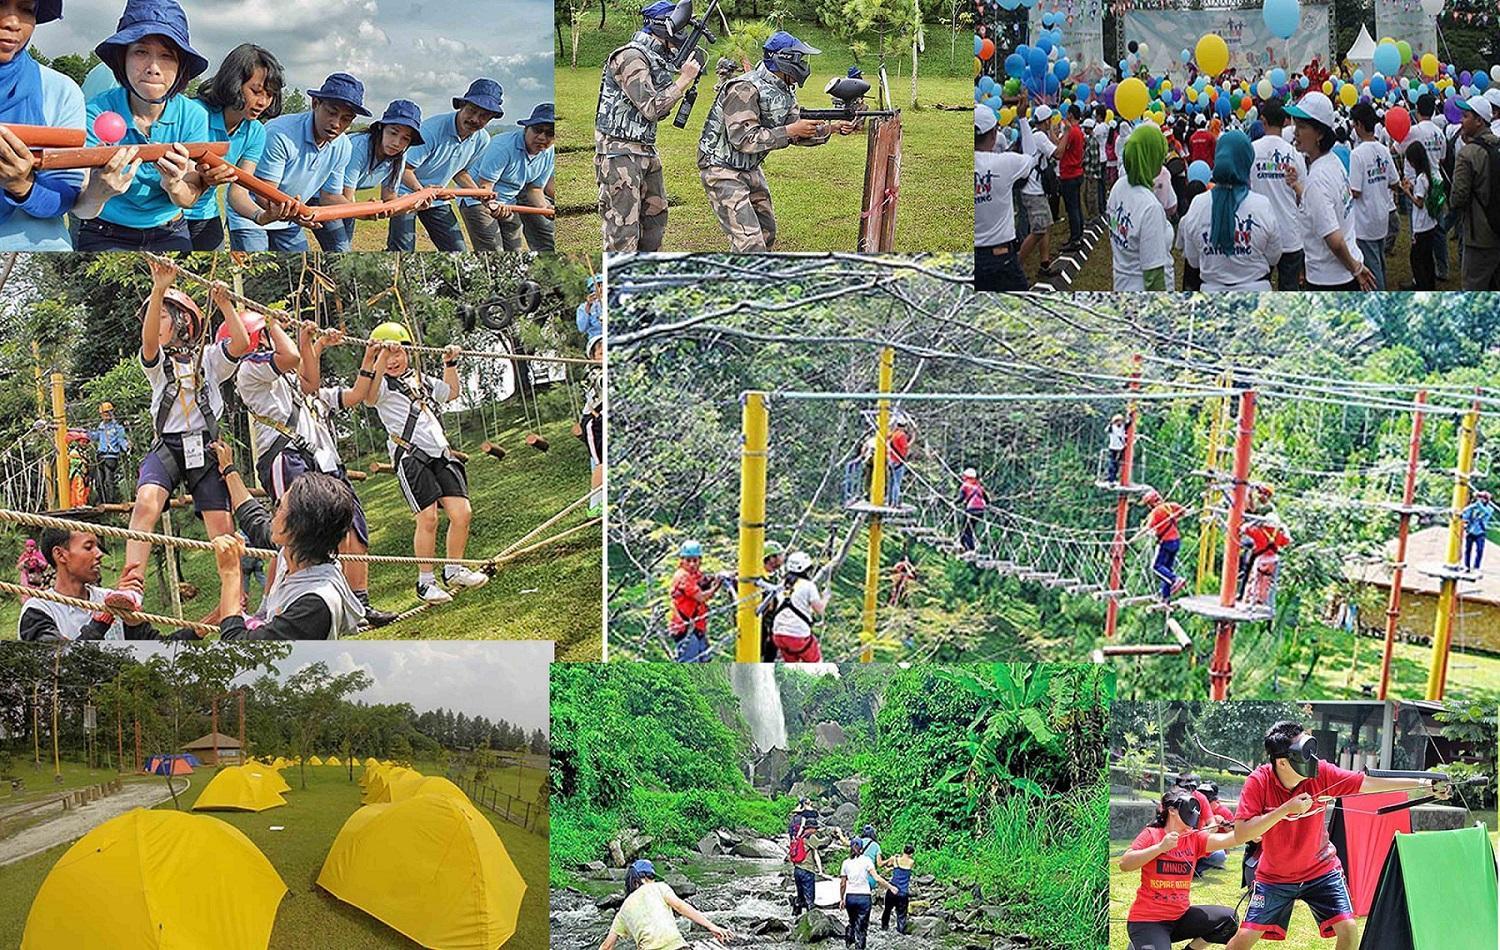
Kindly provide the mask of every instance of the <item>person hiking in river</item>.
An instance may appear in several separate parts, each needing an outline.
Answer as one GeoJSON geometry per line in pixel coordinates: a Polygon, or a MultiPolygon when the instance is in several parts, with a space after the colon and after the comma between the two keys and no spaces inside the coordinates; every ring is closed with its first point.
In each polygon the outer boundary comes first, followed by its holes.
{"type": "Polygon", "coordinates": [[[839,826],[821,827],[819,813],[804,796],[789,821],[789,837],[788,860],[793,864],[793,881],[794,889],[791,901],[792,914],[794,918],[816,907],[816,876],[824,874],[821,854],[822,850],[835,844],[848,842],[839,826]]]}
{"type": "Polygon", "coordinates": [[[626,898],[617,911],[607,935],[599,950],[612,950],[622,936],[631,940],[638,950],[680,950],[689,946],[678,929],[674,914],[679,914],[706,930],[719,942],[726,944],[735,939],[734,933],[713,923],[701,912],[675,894],[669,885],[656,879],[654,866],[650,860],[639,859],[629,867],[626,877],[626,898]]]}
{"type": "Polygon", "coordinates": [[[915,864],[913,844],[907,843],[900,853],[894,854],[880,862],[880,867],[889,867],[891,888],[884,896],[881,927],[882,932],[888,930],[893,910],[896,918],[896,932],[905,935],[907,923],[911,881],[915,864]]]}
{"type": "Polygon", "coordinates": [[[873,899],[873,886],[877,883],[889,890],[893,890],[892,884],[879,875],[873,862],[865,853],[868,842],[857,837],[850,845],[849,856],[842,864],[840,872],[840,902],[846,912],[848,920],[844,937],[845,946],[865,950],[873,899]]]}

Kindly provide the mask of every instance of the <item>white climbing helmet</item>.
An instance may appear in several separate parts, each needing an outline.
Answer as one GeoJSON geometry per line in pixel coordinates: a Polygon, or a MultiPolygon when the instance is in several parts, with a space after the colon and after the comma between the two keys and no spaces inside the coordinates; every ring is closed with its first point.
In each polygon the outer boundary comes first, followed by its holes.
{"type": "Polygon", "coordinates": [[[787,572],[795,574],[804,573],[812,568],[812,559],[808,554],[802,551],[794,551],[788,557],[786,562],[787,572]]]}
{"type": "Polygon", "coordinates": [[[963,470],[962,475],[965,478],[977,478],[977,472],[975,468],[971,467],[967,467],[963,470]]]}

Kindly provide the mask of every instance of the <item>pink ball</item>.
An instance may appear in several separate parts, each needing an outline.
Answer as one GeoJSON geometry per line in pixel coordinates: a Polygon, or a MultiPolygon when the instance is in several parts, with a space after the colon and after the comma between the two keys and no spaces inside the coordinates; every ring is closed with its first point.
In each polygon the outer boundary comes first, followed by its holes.
{"type": "Polygon", "coordinates": [[[122,116],[112,111],[106,111],[99,114],[94,121],[93,130],[97,138],[102,142],[108,145],[114,145],[123,139],[126,133],[126,125],[122,116]]]}

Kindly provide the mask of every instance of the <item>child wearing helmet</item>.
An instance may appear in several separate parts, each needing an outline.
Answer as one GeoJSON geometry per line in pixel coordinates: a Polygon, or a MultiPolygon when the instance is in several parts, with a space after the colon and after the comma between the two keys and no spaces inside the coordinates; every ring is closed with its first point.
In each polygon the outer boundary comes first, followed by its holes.
{"type": "Polygon", "coordinates": [[[705,576],[701,571],[702,544],[695,540],[686,540],[679,549],[679,564],[671,579],[669,590],[671,605],[668,628],[677,647],[676,662],[706,662],[708,658],[707,626],[709,609],[708,604],[723,586],[723,579],[717,575],[705,576]]]}
{"type": "MultiPolygon", "coordinates": [[[[400,323],[387,322],[377,326],[370,336],[384,344],[375,372],[378,378],[365,401],[374,407],[389,437],[387,446],[400,487],[417,520],[413,543],[415,557],[425,558],[434,556],[440,507],[449,518],[445,555],[450,559],[463,559],[472,515],[465,466],[453,454],[435,408],[458,398],[462,389],[457,367],[460,348],[452,344],[444,350],[444,373],[438,379],[414,370],[407,348],[412,342],[408,329],[400,323]]],[[[432,562],[420,563],[416,589],[419,598],[430,604],[451,602],[452,595],[437,585],[432,562]]],[[[488,583],[488,575],[454,563],[444,566],[443,579],[450,588],[476,588],[488,583]]]]}
{"type": "Polygon", "coordinates": [[[111,504],[117,501],[120,462],[123,456],[129,453],[131,446],[127,430],[115,417],[113,403],[106,401],[99,405],[100,424],[92,433],[96,448],[97,466],[95,470],[95,486],[100,504],[111,504]]]}
{"type": "Polygon", "coordinates": [[[757,608],[761,629],[761,662],[775,662],[777,650],[773,637],[772,624],[775,608],[781,595],[781,584],[779,575],[785,563],[786,557],[785,551],[781,544],[774,540],[767,540],[763,547],[763,574],[755,581],[762,594],[761,605],[757,608]]]}
{"type": "MultiPolygon", "coordinates": [[[[174,491],[180,486],[192,495],[193,509],[201,515],[209,538],[234,532],[229,494],[208,446],[219,438],[219,421],[224,411],[223,384],[233,377],[238,363],[252,349],[248,332],[224,285],[215,284],[210,298],[222,315],[227,331],[215,342],[207,342],[208,328],[203,315],[191,298],[174,288],[177,267],[151,258],[152,291],[143,308],[140,359],[152,391],[150,408],[156,440],[140,465],[130,527],[141,532],[153,531],[174,491]]],[[[140,610],[151,543],[133,539],[126,542],[125,560],[120,579],[106,599],[108,606],[129,610],[140,610]]]]}
{"type": "Polygon", "coordinates": [[[1115,414],[1110,420],[1107,432],[1107,443],[1108,463],[1105,481],[1112,485],[1118,483],[1126,444],[1127,434],[1126,420],[1123,414],[1115,414]]]}
{"type": "Polygon", "coordinates": [[[983,519],[987,506],[987,492],[979,479],[976,469],[970,467],[963,469],[957,502],[962,512],[962,521],[959,542],[964,551],[973,552],[976,546],[975,530],[979,522],[983,519]]]}
{"type": "Polygon", "coordinates": [[[831,592],[820,593],[816,584],[811,578],[812,559],[806,552],[794,551],[785,559],[786,574],[781,593],[772,611],[771,620],[772,638],[783,662],[822,662],[820,643],[812,630],[816,620],[826,612],[831,592]]]}
{"type": "Polygon", "coordinates": [[[1474,498],[1462,511],[1461,516],[1464,526],[1464,552],[1463,565],[1465,570],[1478,572],[1481,568],[1488,526],[1495,514],[1490,492],[1482,490],[1477,492],[1474,498]]]}
{"type": "Polygon", "coordinates": [[[1187,579],[1177,576],[1174,570],[1176,556],[1182,544],[1178,523],[1188,512],[1183,506],[1174,502],[1165,501],[1156,489],[1148,488],[1141,497],[1141,504],[1150,509],[1144,524],[1132,541],[1148,534],[1154,534],[1158,543],[1152,569],[1160,583],[1160,596],[1165,603],[1187,585],[1187,579]]]}

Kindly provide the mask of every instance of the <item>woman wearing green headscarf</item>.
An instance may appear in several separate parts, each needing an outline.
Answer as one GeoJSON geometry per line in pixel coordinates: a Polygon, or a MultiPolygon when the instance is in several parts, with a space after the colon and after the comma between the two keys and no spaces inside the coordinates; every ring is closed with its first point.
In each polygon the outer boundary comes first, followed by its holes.
{"type": "Polygon", "coordinates": [[[1249,178],[1255,155],[1254,147],[1245,132],[1231,129],[1217,140],[1212,175],[1213,189],[1197,197],[1184,216],[1181,224],[1184,261],[1200,270],[1203,292],[1271,291],[1270,274],[1282,254],[1282,223],[1277,220],[1268,198],[1250,190],[1249,178]]]}
{"type": "Polygon", "coordinates": [[[1161,170],[1168,151],[1167,141],[1159,127],[1147,121],[1136,128],[1125,142],[1122,156],[1125,176],[1116,182],[1107,200],[1107,217],[1112,249],[1113,287],[1114,291],[1166,290],[1172,263],[1171,251],[1172,233],[1165,210],[1151,187],[1161,170]]]}

